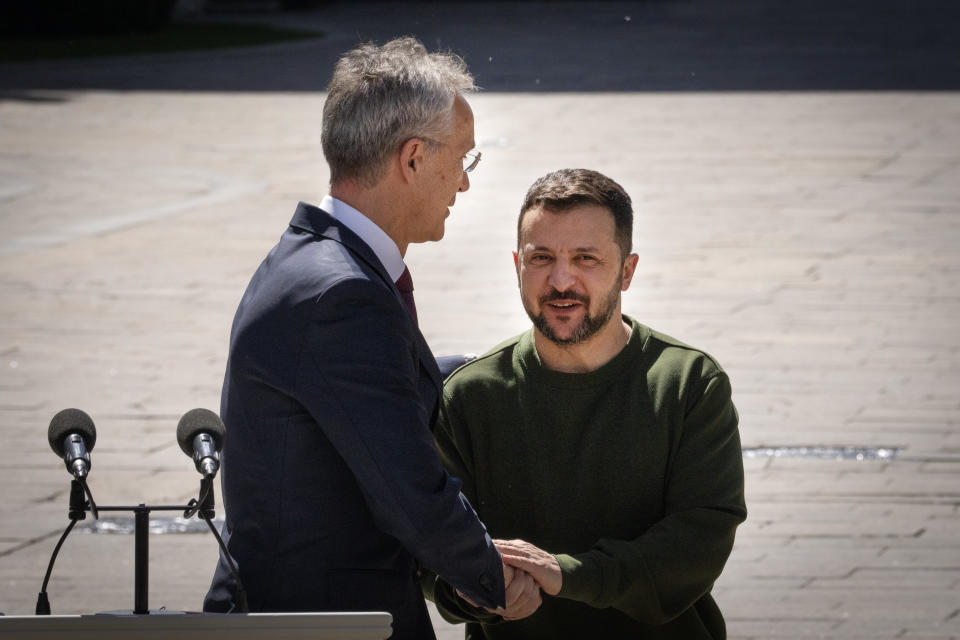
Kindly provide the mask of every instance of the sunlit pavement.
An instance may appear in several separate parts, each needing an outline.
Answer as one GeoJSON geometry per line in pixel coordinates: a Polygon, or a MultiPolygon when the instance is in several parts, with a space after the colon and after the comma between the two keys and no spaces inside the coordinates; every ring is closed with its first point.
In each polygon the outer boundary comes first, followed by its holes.
{"type": "MultiPolygon", "coordinates": [[[[75,406],[90,412],[98,428],[90,485],[99,504],[182,503],[196,495],[199,477],[175,443],[176,420],[191,407],[217,408],[230,321],[249,276],[287,224],[297,200],[319,201],[328,178],[319,143],[319,115],[331,61],[361,37],[410,32],[454,48],[463,36],[484,91],[472,98],[483,161],[453,208],[444,241],[409,251],[423,331],[436,353],[478,352],[527,327],[511,262],[517,208],[528,184],[548,170],[572,165],[597,169],[617,179],[634,197],[639,268],[624,305],[627,314],[713,354],[730,373],[741,418],[750,515],[715,592],[733,638],[960,638],[960,333],[956,321],[960,307],[960,83],[911,86],[892,69],[887,85],[845,87],[834,74],[838,86],[777,86],[758,59],[753,77],[739,57],[725,60],[743,74],[687,92],[658,61],[677,62],[665,44],[660,59],[617,59],[599,70],[597,54],[583,53],[591,68],[557,52],[554,67],[539,47],[520,61],[522,34],[547,31],[572,46],[562,24],[525,23],[522,9],[502,25],[495,18],[507,5],[460,5],[406,14],[382,5],[362,4],[303,14],[269,14],[246,19],[322,23],[326,40],[238,51],[0,67],[0,465],[7,498],[0,509],[0,612],[31,614],[49,556],[66,522],[69,478],[45,442],[48,420],[61,408],[75,406]],[[618,91],[616,68],[641,64],[664,85],[643,92],[633,71],[618,91]],[[483,35],[467,29],[470,10],[475,23],[498,30],[485,65],[479,56],[483,35]],[[510,68],[494,72],[503,30],[512,30],[512,44],[502,46],[510,68]],[[252,69],[248,87],[222,86],[227,69],[239,76],[252,69]]],[[[133,607],[133,536],[76,532],[65,543],[48,589],[54,613],[92,612],[133,607]]],[[[196,610],[209,582],[217,549],[209,535],[170,534],[151,537],[150,607],[196,610]]],[[[598,3],[580,11],[579,45],[595,52],[606,29],[642,25],[645,10],[656,42],[696,3],[598,3]]],[[[796,54],[810,61],[829,48],[820,41],[796,54]]],[[[437,621],[440,640],[462,637],[461,630],[437,621]]],[[[700,68],[724,70],[723,58],[700,68]]],[[[578,18],[566,4],[562,20],[578,18]]],[[[771,49],[773,61],[790,57],[771,49]]]]}

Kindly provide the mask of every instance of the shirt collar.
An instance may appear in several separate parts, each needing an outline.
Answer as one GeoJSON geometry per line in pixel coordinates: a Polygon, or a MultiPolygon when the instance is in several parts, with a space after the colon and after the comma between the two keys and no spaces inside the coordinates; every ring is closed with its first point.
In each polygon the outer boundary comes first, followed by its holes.
{"type": "Polygon", "coordinates": [[[367,244],[383,265],[391,279],[395,282],[399,279],[406,267],[396,243],[375,223],[358,210],[346,203],[327,194],[320,203],[320,208],[327,212],[357,235],[363,242],[367,244]]]}

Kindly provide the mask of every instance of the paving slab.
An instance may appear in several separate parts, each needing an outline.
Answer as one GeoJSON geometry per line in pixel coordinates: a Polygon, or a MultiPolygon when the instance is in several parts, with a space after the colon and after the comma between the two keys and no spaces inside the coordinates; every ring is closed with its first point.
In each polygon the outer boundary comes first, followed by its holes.
{"type": "MultiPolygon", "coordinates": [[[[862,334],[861,309],[823,301],[812,319],[793,319],[804,299],[784,296],[778,278],[803,278],[804,268],[816,255],[779,270],[781,247],[803,256],[809,237],[783,233],[775,253],[746,234],[738,251],[732,228],[743,223],[736,207],[701,217],[690,211],[672,218],[661,212],[681,205],[662,194],[662,202],[640,202],[638,243],[648,270],[627,296],[627,309],[649,323],[713,351],[746,389],[737,396],[745,445],[828,444],[897,446],[905,459],[889,462],[771,459],[747,464],[750,517],[719,588],[727,601],[732,636],[802,637],[806,634],[858,637],[842,617],[823,619],[818,612],[839,605],[833,592],[868,591],[877,579],[875,550],[856,550],[873,539],[903,553],[918,534],[937,541],[924,552],[948,570],[891,570],[882,578],[913,589],[892,614],[916,627],[949,616],[949,601],[930,613],[925,592],[951,592],[956,568],[957,472],[955,458],[928,463],[927,454],[954,455],[957,424],[946,380],[956,384],[956,370],[928,371],[937,351],[955,359],[956,337],[936,318],[913,317],[911,305],[890,303],[893,293],[875,284],[870,269],[839,271],[847,281],[824,277],[809,284],[811,296],[853,290],[862,303],[887,310],[882,320],[891,330],[903,318],[939,327],[939,340],[885,344],[894,367],[859,367],[876,355],[862,334]],[[730,320],[753,315],[749,305],[736,306],[751,289],[734,286],[741,276],[772,292],[762,327],[730,320]],[[804,589],[811,597],[770,604],[757,618],[743,619],[743,608],[772,582],[783,595],[804,589]],[[913,512],[886,519],[857,511],[858,500],[886,506],[917,503],[913,512]],[[677,249],[674,258],[642,231],[648,222],[677,249]],[[808,542],[769,553],[766,539],[781,547],[790,539],[808,542]],[[710,246],[714,233],[729,234],[726,246],[710,246]],[[712,299],[702,300],[700,287],[720,289],[712,299]],[[908,385],[912,379],[941,381],[939,386],[908,385]],[[740,569],[740,555],[759,571],[740,569]],[[764,274],[768,254],[774,268],[764,274]],[[742,263],[731,269],[731,254],[742,263]]],[[[62,406],[81,405],[94,415],[101,432],[92,479],[100,501],[188,499],[196,481],[172,439],[178,415],[194,406],[216,406],[230,316],[250,272],[285,224],[292,201],[322,196],[324,176],[319,160],[306,167],[288,164],[278,186],[270,180],[269,141],[300,125],[308,131],[323,96],[182,96],[183,128],[197,112],[225,112],[253,123],[243,145],[261,150],[260,171],[227,143],[237,133],[216,131],[202,118],[189,134],[144,139],[143,144],[161,152],[141,161],[154,168],[159,156],[184,168],[215,161],[219,172],[268,184],[259,193],[220,204],[201,204],[89,234],[75,227],[70,238],[11,254],[3,260],[5,310],[4,428],[8,469],[26,504],[4,516],[4,568],[7,613],[30,612],[37,586],[20,592],[30,570],[8,564],[28,557],[37,582],[63,516],[66,480],[42,435],[50,416],[62,406]],[[193,229],[223,228],[220,246],[202,247],[193,229]]],[[[517,196],[545,165],[532,170],[510,157],[527,146],[550,147],[547,138],[517,134],[489,149],[488,182],[477,181],[455,210],[445,242],[411,250],[421,306],[435,311],[424,318],[424,330],[437,352],[480,351],[524,326],[509,261],[517,196]],[[514,163],[530,174],[516,179],[514,163]]],[[[129,116],[113,118],[113,136],[138,136],[137,114],[163,102],[168,110],[178,108],[174,95],[83,93],[44,108],[60,110],[58,117],[31,126],[35,105],[3,105],[4,122],[23,137],[5,136],[22,153],[38,155],[32,179],[47,196],[10,199],[5,209],[29,219],[31,210],[50,212],[51,189],[61,189],[78,217],[136,218],[137,201],[102,210],[102,184],[59,183],[67,164],[40,158],[65,152],[42,141],[69,129],[76,138],[94,114],[121,107],[129,116]]],[[[589,115],[592,103],[587,98],[481,94],[473,100],[480,124],[498,134],[503,112],[553,115],[562,129],[589,115]]],[[[125,590],[119,585],[78,590],[69,581],[52,583],[51,592],[74,594],[56,601],[62,612],[114,608],[125,590]]],[[[607,110],[634,113],[673,99],[694,119],[699,95],[605,97],[607,110]]],[[[200,570],[178,600],[168,601],[172,608],[195,608],[209,577],[200,570]]],[[[103,165],[104,179],[117,179],[114,168],[134,162],[118,143],[103,165]]],[[[905,260],[897,294],[925,287],[905,260]]],[[[841,112],[888,96],[835,96],[841,112]]],[[[85,547],[119,544],[87,534],[69,542],[85,547]]],[[[869,619],[877,600],[866,598],[849,615],[869,619]]],[[[823,102],[820,96],[779,96],[784,103],[823,102]]],[[[694,171],[678,169],[664,180],[698,179],[694,171]]],[[[884,255],[890,248],[879,235],[872,251],[884,255]]],[[[684,121],[673,123],[674,136],[683,140],[684,121]]],[[[929,257],[950,267],[948,256],[934,252],[929,257]]],[[[70,576],[70,566],[62,560],[56,575],[70,576]]],[[[957,234],[947,217],[940,234],[957,234]]],[[[950,296],[928,303],[947,310],[950,296]]],[[[707,96],[704,110],[717,104],[719,96],[707,96]]],[[[99,575],[94,564],[83,568],[83,575],[99,575]]],[[[102,131],[87,144],[104,146],[102,131]]],[[[175,548],[187,535],[162,544],[175,548]]],[[[760,179],[744,170],[743,182],[760,179]]],[[[819,246],[832,251],[829,236],[819,246]]],[[[96,153],[82,164],[97,165],[96,153]]]]}

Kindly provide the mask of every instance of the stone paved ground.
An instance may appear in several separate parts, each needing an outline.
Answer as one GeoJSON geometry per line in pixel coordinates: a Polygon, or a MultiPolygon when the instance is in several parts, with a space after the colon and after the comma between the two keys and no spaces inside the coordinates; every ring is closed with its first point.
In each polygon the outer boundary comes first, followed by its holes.
{"type": "MultiPolygon", "coordinates": [[[[527,185],[544,172],[563,166],[595,167],[619,180],[635,198],[640,270],[624,300],[627,313],[716,355],[732,375],[744,447],[809,446],[896,447],[894,460],[843,461],[758,455],[746,458],[749,518],[715,591],[733,638],[960,638],[960,328],[960,93],[915,91],[886,91],[485,92],[472,99],[484,161],[451,215],[443,243],[413,247],[409,253],[425,334],[437,354],[481,350],[528,325],[517,297],[511,262],[516,209],[527,185]]],[[[68,477],[47,446],[44,431],[56,410],[73,405],[89,411],[99,429],[90,484],[100,504],[180,503],[196,494],[197,478],[173,437],[179,416],[194,406],[217,407],[230,319],[251,271],[284,228],[298,199],[318,201],[328,178],[319,147],[320,92],[184,92],[160,85],[124,91],[57,85],[58,64],[0,66],[0,328],[0,472],[8,498],[0,508],[0,612],[31,614],[48,557],[66,520],[68,477]]],[[[55,613],[86,612],[132,607],[132,536],[76,533],[67,541],[48,589],[55,613]]],[[[208,582],[216,551],[208,535],[153,535],[150,606],[196,610],[208,582]]],[[[304,77],[311,65],[303,44],[269,49],[288,77],[304,77]]],[[[199,54],[134,65],[151,69],[220,67],[224,56],[199,54]]],[[[100,79],[132,62],[107,61],[70,67],[100,79]]],[[[359,18],[343,8],[322,15],[332,23],[359,18]]],[[[460,637],[460,630],[438,623],[442,640],[460,637]]],[[[235,54],[240,61],[258,59],[252,50],[235,54]]]]}

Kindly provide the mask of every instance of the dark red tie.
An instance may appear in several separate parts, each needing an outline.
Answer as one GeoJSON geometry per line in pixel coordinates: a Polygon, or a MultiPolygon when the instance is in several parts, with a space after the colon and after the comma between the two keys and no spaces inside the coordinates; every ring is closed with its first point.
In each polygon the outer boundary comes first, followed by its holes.
{"type": "Polygon", "coordinates": [[[413,293],[414,289],[411,276],[409,269],[405,268],[402,274],[396,283],[398,289],[401,295],[409,313],[416,323],[418,322],[416,308],[413,293]]]}

